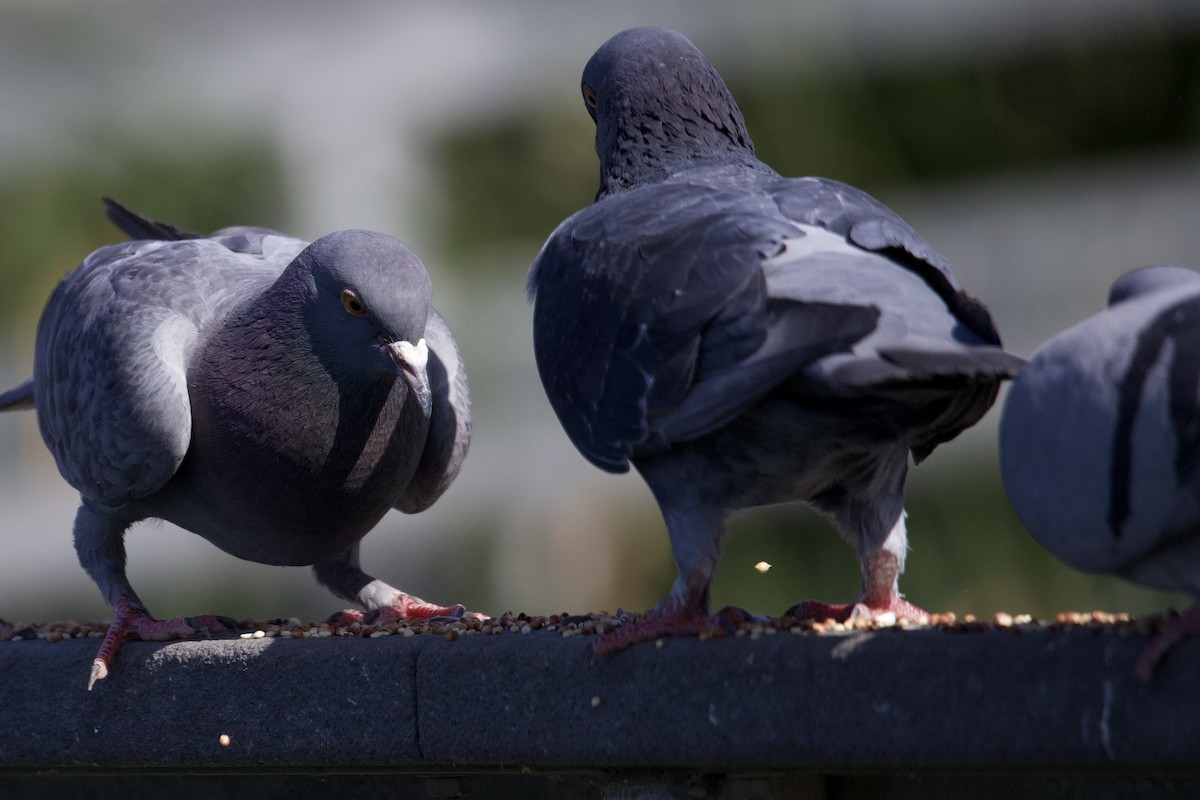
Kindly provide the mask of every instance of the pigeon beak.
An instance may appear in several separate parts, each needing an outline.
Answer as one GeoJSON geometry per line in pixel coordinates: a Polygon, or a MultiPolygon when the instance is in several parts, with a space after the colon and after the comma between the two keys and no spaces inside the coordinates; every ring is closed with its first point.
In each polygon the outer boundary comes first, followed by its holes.
{"type": "Polygon", "coordinates": [[[421,337],[415,345],[405,341],[386,343],[387,349],[400,375],[406,382],[426,416],[430,415],[432,400],[427,370],[428,356],[428,349],[425,339],[421,337]]]}

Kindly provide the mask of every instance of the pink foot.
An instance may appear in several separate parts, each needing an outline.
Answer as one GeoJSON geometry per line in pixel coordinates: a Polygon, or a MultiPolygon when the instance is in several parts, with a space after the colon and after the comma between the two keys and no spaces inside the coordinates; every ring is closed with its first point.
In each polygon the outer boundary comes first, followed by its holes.
{"type": "Polygon", "coordinates": [[[1195,636],[1200,636],[1200,605],[1196,605],[1181,614],[1171,611],[1167,617],[1162,628],[1142,653],[1137,663],[1135,671],[1139,678],[1147,683],[1151,682],[1155,670],[1160,661],[1178,644],[1184,639],[1195,636]]]}
{"type": "Polygon", "coordinates": [[[331,616],[330,621],[339,623],[362,622],[370,624],[382,622],[396,622],[417,619],[446,618],[459,619],[466,617],[480,620],[487,619],[486,615],[476,612],[468,612],[463,605],[443,606],[432,604],[410,595],[401,595],[397,603],[368,612],[355,609],[346,609],[331,616]]]}
{"type": "Polygon", "coordinates": [[[799,603],[790,608],[785,614],[798,620],[811,620],[815,621],[830,620],[843,623],[852,619],[871,619],[890,612],[898,619],[906,619],[912,621],[927,621],[929,617],[928,613],[893,593],[889,593],[881,602],[872,599],[851,604],[829,604],[817,601],[807,601],[799,603]]]}
{"type": "Polygon", "coordinates": [[[126,595],[122,595],[114,609],[114,619],[108,630],[97,655],[93,662],[88,684],[88,691],[92,689],[96,681],[104,679],[108,675],[109,669],[126,639],[149,641],[165,641],[192,636],[197,633],[216,633],[237,628],[233,620],[211,615],[192,617],[176,617],[164,620],[154,619],[143,609],[134,605],[126,595]]]}
{"type": "Polygon", "coordinates": [[[699,635],[712,632],[733,624],[739,624],[751,617],[747,612],[729,605],[711,616],[698,608],[671,601],[648,613],[636,623],[628,624],[613,632],[599,637],[593,645],[593,654],[599,656],[625,649],[634,644],[668,635],[699,635]]]}

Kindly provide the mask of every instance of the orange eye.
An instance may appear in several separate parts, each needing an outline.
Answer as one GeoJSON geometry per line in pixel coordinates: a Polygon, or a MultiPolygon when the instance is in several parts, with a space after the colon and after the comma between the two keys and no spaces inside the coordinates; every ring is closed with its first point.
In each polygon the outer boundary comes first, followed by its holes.
{"type": "Polygon", "coordinates": [[[367,309],[355,292],[349,289],[343,289],[341,296],[342,303],[346,312],[354,316],[365,316],[367,313],[367,309]]]}
{"type": "Polygon", "coordinates": [[[590,109],[595,109],[597,104],[597,93],[592,87],[584,85],[583,90],[583,94],[585,102],[590,109]]]}

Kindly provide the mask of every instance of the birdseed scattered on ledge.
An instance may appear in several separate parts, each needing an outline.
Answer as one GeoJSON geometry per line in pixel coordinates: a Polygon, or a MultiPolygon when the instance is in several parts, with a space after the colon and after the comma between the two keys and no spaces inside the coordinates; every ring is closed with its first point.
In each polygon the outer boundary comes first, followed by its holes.
{"type": "MultiPolygon", "coordinates": [[[[489,619],[440,619],[378,622],[302,622],[296,618],[265,621],[240,620],[238,632],[213,638],[290,638],[295,639],[345,637],[378,638],[388,636],[439,636],[451,641],[470,636],[523,635],[554,632],[563,638],[607,634],[639,619],[640,615],[623,611],[602,613],[534,615],[508,612],[489,619]]],[[[843,635],[863,631],[896,631],[930,629],[958,633],[970,633],[1004,629],[1015,634],[1039,631],[1087,631],[1112,633],[1123,636],[1148,636],[1159,631],[1165,615],[1133,617],[1127,613],[1092,612],[1061,612],[1052,619],[1037,619],[1029,615],[998,612],[989,620],[966,614],[960,618],[952,613],[932,614],[928,622],[914,622],[885,615],[875,620],[859,619],[844,623],[832,621],[798,621],[790,617],[749,620],[699,635],[702,640],[741,635],[753,640],[782,633],[801,635],[843,635]]],[[[103,638],[109,622],[63,622],[0,624],[0,642],[38,639],[54,642],[66,639],[103,638]]]]}

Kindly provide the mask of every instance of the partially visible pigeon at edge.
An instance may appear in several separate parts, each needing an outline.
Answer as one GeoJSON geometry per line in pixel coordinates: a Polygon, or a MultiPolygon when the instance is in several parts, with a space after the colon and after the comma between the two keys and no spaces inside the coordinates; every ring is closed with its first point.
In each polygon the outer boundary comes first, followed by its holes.
{"type": "MultiPolygon", "coordinates": [[[[1045,547],[1069,565],[1088,572],[1111,573],[1153,588],[1182,592],[1200,600],[1200,273],[1178,266],[1154,266],[1132,271],[1113,284],[1107,308],[1054,337],[1038,349],[1007,395],[1000,426],[1001,471],[1006,493],[1023,526],[1045,547]]],[[[1162,658],[1182,637],[1200,635],[1200,607],[1194,606],[1182,615],[1172,617],[1138,662],[1137,673],[1148,681],[1162,658]]]]}

